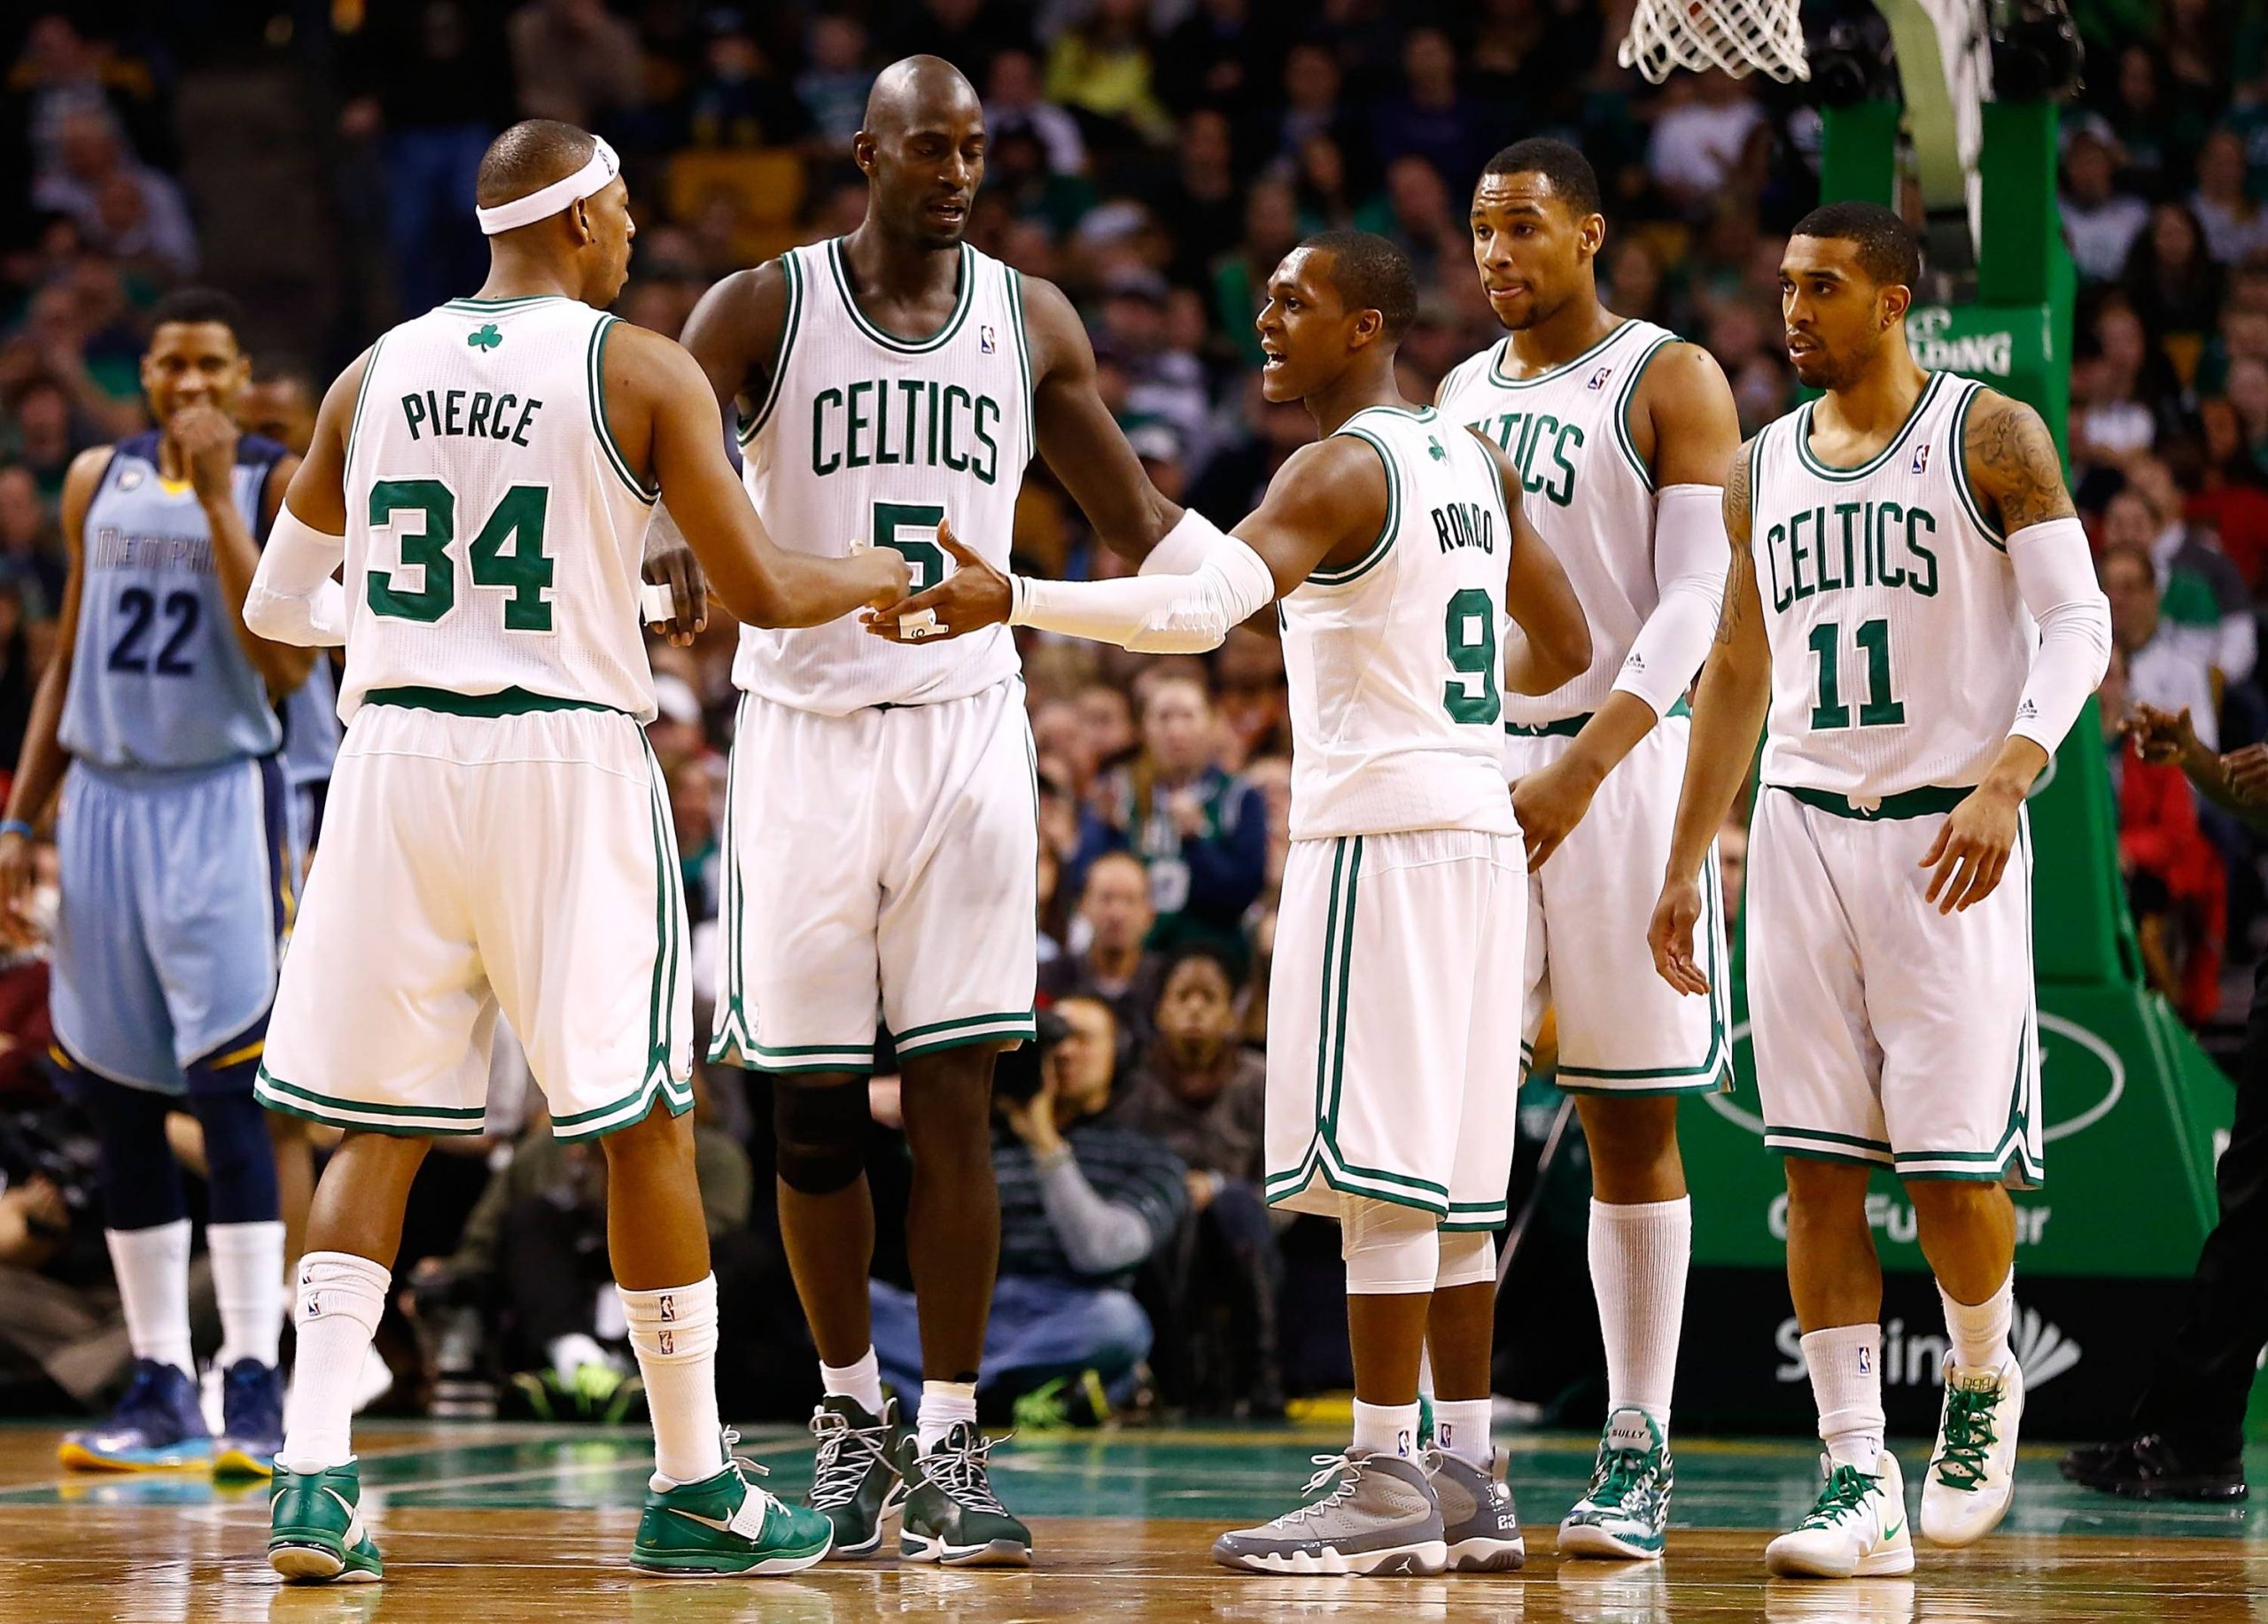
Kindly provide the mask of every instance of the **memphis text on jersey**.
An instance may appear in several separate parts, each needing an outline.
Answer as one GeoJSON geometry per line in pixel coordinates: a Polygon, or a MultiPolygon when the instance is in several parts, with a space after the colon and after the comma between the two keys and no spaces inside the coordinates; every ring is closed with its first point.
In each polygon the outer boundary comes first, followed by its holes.
{"type": "Polygon", "coordinates": [[[848,470],[897,465],[942,467],[956,473],[968,473],[987,486],[997,482],[1001,459],[994,433],[1003,419],[1001,405],[990,395],[933,379],[903,378],[861,381],[819,389],[812,399],[811,472],[819,478],[848,470]]]}
{"type": "Polygon", "coordinates": [[[1938,589],[1938,559],[1923,540],[1937,535],[1938,524],[1930,511],[1891,501],[1850,501],[1799,510],[1784,519],[1774,519],[1762,533],[1775,612],[1783,612],[1798,602],[1819,594],[1862,587],[1907,589],[1922,597],[1935,597],[1938,589]]]}

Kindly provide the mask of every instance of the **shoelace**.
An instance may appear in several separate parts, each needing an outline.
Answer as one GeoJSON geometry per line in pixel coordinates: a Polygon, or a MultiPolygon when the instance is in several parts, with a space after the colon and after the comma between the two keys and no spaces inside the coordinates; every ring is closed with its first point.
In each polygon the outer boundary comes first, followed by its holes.
{"type": "Polygon", "coordinates": [[[1648,1474],[1651,1451],[1625,1449],[1610,1453],[1603,1451],[1588,1497],[1594,1504],[1622,1510],[1627,1498],[1648,1474]]]}
{"type": "Polygon", "coordinates": [[[1008,1514],[990,1487],[987,1457],[996,1441],[971,1432],[971,1441],[960,1444],[943,1443],[932,1453],[920,1457],[921,1468],[928,1480],[937,1485],[951,1499],[965,1508],[1005,1516],[1008,1514]]]}
{"type": "Polygon", "coordinates": [[[1367,1463],[1344,1453],[1319,1454],[1310,1457],[1311,1464],[1318,1468],[1301,1489],[1302,1496],[1317,1494],[1337,1476],[1338,1487],[1323,1498],[1303,1505],[1275,1519],[1272,1526],[1287,1528],[1303,1522],[1308,1519],[1344,1504],[1353,1495],[1361,1480],[1367,1463]]]}
{"type": "Polygon", "coordinates": [[[1993,1425],[2001,1390],[1997,1385],[1984,1389],[1949,1385],[1946,1393],[1944,1449],[1934,1467],[1938,1480],[1948,1487],[1972,1493],[1982,1486],[1988,1466],[1987,1453],[1998,1438],[1993,1425]]]}
{"type": "Polygon", "coordinates": [[[813,1414],[809,1427],[819,1440],[810,1504],[816,1509],[833,1509],[854,1502],[873,1465],[885,1462],[889,1426],[882,1423],[870,1428],[855,1427],[841,1413],[822,1409],[813,1414]]]}
{"type": "Polygon", "coordinates": [[[1826,1528],[1859,1509],[1876,1481],[1846,1463],[1835,1465],[1813,1509],[1801,1526],[1806,1528],[1826,1528]]]}

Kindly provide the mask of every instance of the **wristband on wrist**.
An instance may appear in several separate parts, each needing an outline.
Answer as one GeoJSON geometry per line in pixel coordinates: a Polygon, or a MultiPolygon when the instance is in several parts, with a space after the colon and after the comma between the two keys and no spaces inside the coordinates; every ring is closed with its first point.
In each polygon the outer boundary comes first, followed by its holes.
{"type": "Polygon", "coordinates": [[[1026,577],[1011,573],[1008,578],[1011,595],[1011,603],[1006,623],[1013,626],[1024,625],[1023,615],[1028,595],[1026,577]]]}
{"type": "Polygon", "coordinates": [[[35,831],[31,824],[22,820],[15,819],[0,820],[0,837],[13,834],[28,840],[35,838],[35,831]]]}

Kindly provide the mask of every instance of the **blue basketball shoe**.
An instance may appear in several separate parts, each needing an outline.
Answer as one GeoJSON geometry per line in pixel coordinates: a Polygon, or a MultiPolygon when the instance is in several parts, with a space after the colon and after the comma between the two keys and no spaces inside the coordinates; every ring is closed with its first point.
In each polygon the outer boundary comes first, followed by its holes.
{"type": "Polygon", "coordinates": [[[229,1365],[223,1378],[223,1428],[214,1447],[214,1472],[219,1477],[264,1478],[273,1476],[275,1457],[282,1447],[284,1386],[280,1369],[247,1357],[229,1365]]]}
{"type": "Polygon", "coordinates": [[[197,1386],[188,1373],[170,1365],[143,1358],[135,1363],[128,1387],[106,1423],[66,1434],[58,1452],[62,1465],[76,1469],[135,1472],[209,1467],[213,1459],[213,1441],[200,1410],[197,1386]]]}

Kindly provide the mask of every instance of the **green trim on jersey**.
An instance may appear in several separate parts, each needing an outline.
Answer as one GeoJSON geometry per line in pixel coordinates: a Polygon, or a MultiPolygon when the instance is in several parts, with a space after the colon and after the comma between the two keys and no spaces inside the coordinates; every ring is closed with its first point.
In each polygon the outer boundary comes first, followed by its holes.
{"type": "Polygon", "coordinates": [[[1788,794],[1801,803],[1839,817],[1863,821],[1896,820],[1950,812],[1974,791],[1972,788],[1929,786],[1883,797],[1875,808],[1868,811],[1840,794],[1797,786],[1767,785],[1788,794]]]}
{"type": "Polygon", "coordinates": [[[344,440],[342,485],[351,485],[351,474],[355,441],[364,400],[367,395],[371,377],[377,368],[384,344],[392,335],[389,332],[381,336],[373,346],[361,379],[344,440]]]}
{"type": "Polygon", "coordinates": [[[977,268],[973,248],[964,242],[960,246],[959,291],[956,305],[943,325],[930,338],[916,340],[893,335],[870,320],[859,307],[851,289],[843,259],[841,237],[828,240],[826,249],[834,279],[845,307],[857,327],[866,337],[886,349],[904,355],[930,353],[943,346],[959,331],[973,305],[977,268]]]}
{"type": "Polygon", "coordinates": [[[376,1131],[396,1137],[471,1136],[482,1133],[485,1107],[423,1107],[352,1100],[320,1093],[276,1078],[264,1063],[257,1069],[253,1095],[265,1108],[351,1131],[376,1131]]]}
{"type": "Polygon", "coordinates": [[[745,1058],[754,1041],[746,1009],[744,967],[742,963],[744,886],[739,874],[739,847],[735,841],[738,769],[741,759],[748,694],[742,690],[736,703],[733,743],[728,752],[726,806],[720,838],[721,892],[718,910],[719,949],[722,959],[719,999],[714,1019],[716,1029],[707,1057],[712,1063],[750,1064],[745,1058]]]}
{"type": "Polygon", "coordinates": [[[1971,383],[1955,412],[1952,430],[1953,451],[1957,459],[1953,480],[1963,510],[1989,543],[2004,554],[2008,551],[2006,534],[1986,518],[1969,483],[1966,464],[1966,442],[1968,417],[1978,394],[1984,391],[1984,385],[1971,383]]]}
{"type": "Polygon", "coordinates": [[[1635,324],[1635,319],[1625,317],[1587,349],[1573,358],[1528,377],[1512,377],[1504,373],[1500,363],[1509,354],[1509,336],[1488,352],[1487,374],[1490,381],[1502,387],[1518,389],[1530,387],[1550,381],[1593,360],[1635,324]]]}
{"type": "MultiPolygon", "coordinates": [[[[1509,736],[1530,738],[1577,736],[1596,712],[1585,712],[1539,724],[1503,723],[1504,730],[1509,736]]],[[[1691,715],[1691,707],[1689,699],[1682,695],[1661,719],[1665,720],[1691,715]]]]}
{"type": "Polygon", "coordinates": [[[1036,1040],[1036,1014],[1029,1007],[1020,1011],[994,1012],[929,1023],[893,1036],[896,1053],[901,1061],[976,1044],[1008,1040],[1013,1044],[1036,1040]]]}
{"type": "Polygon", "coordinates": [[[1307,584],[1325,587],[1337,587],[1349,584],[1374,568],[1390,550],[1401,521],[1402,503],[1401,479],[1397,462],[1386,442],[1368,430],[1355,425],[1352,418],[1336,432],[1365,440],[1379,454],[1384,465],[1388,486],[1388,506],[1379,535],[1369,549],[1352,564],[1338,569],[1318,567],[1307,577],[1307,584]]]}
{"type": "Polygon", "coordinates": [[[603,315],[593,330],[586,351],[586,373],[590,414],[595,435],[617,476],[636,498],[649,505],[655,503],[660,493],[658,486],[643,484],[633,472],[612,432],[608,418],[602,381],[603,352],[610,332],[619,319],[603,315]]]}
{"type": "Polygon", "coordinates": [[[416,709],[468,717],[493,718],[543,712],[581,711],[625,715],[617,708],[592,702],[537,693],[513,686],[489,694],[473,695],[431,687],[397,686],[368,690],[361,703],[416,709]]]}
{"type": "Polygon", "coordinates": [[[1020,273],[1011,268],[1005,275],[1006,294],[1014,324],[1013,338],[1026,402],[1025,433],[1027,443],[1027,465],[1037,455],[1036,375],[1032,361],[1020,273]]]}
{"type": "Polygon", "coordinates": [[[1638,385],[1647,367],[1664,347],[1681,341],[1674,335],[1665,332],[1648,346],[1628,369],[1612,412],[1612,423],[1617,445],[1647,490],[1654,489],[1654,474],[1639,455],[1628,426],[1628,413],[1638,385]]]}
{"type": "Polygon", "coordinates": [[[1838,469],[1820,462],[1810,451],[1809,440],[1814,402],[1806,401],[1799,409],[1795,425],[1795,446],[1800,462],[1807,472],[1834,482],[1846,483],[1861,479],[1881,470],[1903,446],[1939,392],[1949,373],[1933,372],[1896,435],[1875,455],[1856,468],[1838,469]]]}
{"type": "Polygon", "coordinates": [[[792,250],[779,256],[788,284],[788,304],[782,332],[767,388],[753,416],[742,423],[736,436],[739,444],[745,448],[765,425],[782,392],[782,384],[799,326],[804,299],[803,275],[797,253],[792,250]]]}
{"type": "Polygon", "coordinates": [[[462,310],[477,313],[485,313],[555,299],[565,300],[568,296],[558,294],[517,296],[489,299],[470,297],[454,299],[445,301],[443,308],[462,310]]]}

